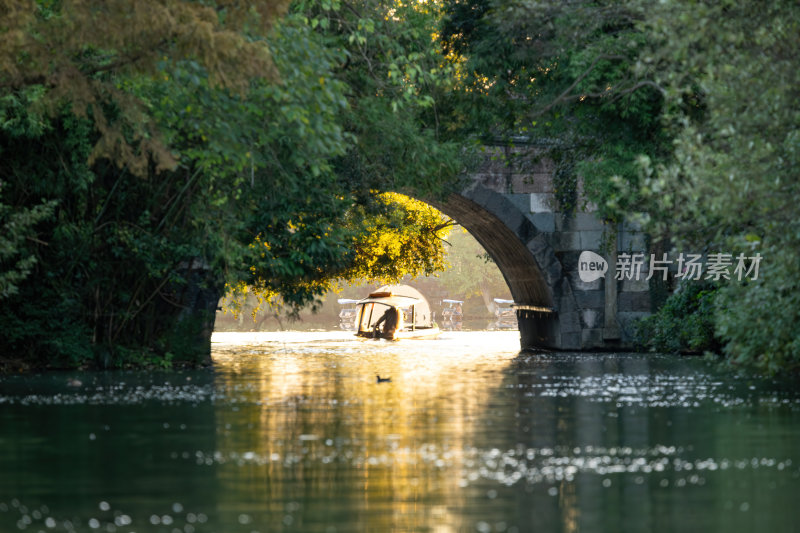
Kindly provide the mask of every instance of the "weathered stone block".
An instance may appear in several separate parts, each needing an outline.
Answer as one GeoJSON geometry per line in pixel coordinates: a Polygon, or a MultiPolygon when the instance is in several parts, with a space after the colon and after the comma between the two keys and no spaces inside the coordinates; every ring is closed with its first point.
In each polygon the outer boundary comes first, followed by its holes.
{"type": "Polygon", "coordinates": [[[603,289],[602,278],[596,280],[588,283],[581,280],[579,275],[577,271],[567,272],[567,274],[574,291],[580,290],[581,291],[586,291],[599,290],[603,289]]]}
{"type": "Polygon", "coordinates": [[[521,213],[528,214],[528,210],[530,207],[530,199],[527,194],[504,194],[507,200],[513,204],[521,213]]]}
{"type": "Polygon", "coordinates": [[[530,193],[530,210],[532,213],[553,212],[555,204],[555,195],[551,193],[530,193]]]}
{"type": "Polygon", "coordinates": [[[506,194],[505,196],[521,213],[528,214],[530,211],[530,199],[528,194],[506,194]]]}
{"type": "Polygon", "coordinates": [[[555,213],[555,227],[556,231],[562,231],[566,230],[573,231],[575,230],[575,222],[574,218],[572,214],[559,213],[555,213]]]}
{"type": "Polygon", "coordinates": [[[539,265],[541,272],[549,286],[556,287],[559,280],[563,279],[565,275],[561,265],[553,254],[545,254],[537,259],[540,259],[539,265]]]}
{"type": "Polygon", "coordinates": [[[481,185],[476,185],[462,191],[462,195],[469,200],[481,206],[487,205],[490,195],[492,195],[492,190],[481,185]]]}
{"type": "Polygon", "coordinates": [[[547,171],[549,170],[545,169],[544,170],[533,173],[533,181],[536,185],[537,190],[531,192],[546,192],[550,193],[554,192],[554,187],[552,177],[552,171],[547,171]]]}
{"type": "Polygon", "coordinates": [[[584,326],[584,328],[602,328],[604,319],[604,313],[602,308],[597,308],[593,309],[584,309],[581,313],[582,323],[584,326]]]}
{"type": "Polygon", "coordinates": [[[526,246],[535,259],[540,271],[544,277],[547,284],[557,290],[555,286],[563,276],[563,272],[561,264],[550,245],[549,238],[553,234],[543,234],[541,233],[528,240],[526,246]]]}
{"type": "Polygon", "coordinates": [[[551,245],[556,252],[563,251],[578,251],[582,250],[580,236],[580,232],[563,231],[559,232],[551,233],[551,245]]]}
{"type": "Polygon", "coordinates": [[[490,193],[486,199],[485,203],[481,204],[486,210],[493,214],[502,216],[508,209],[508,201],[504,195],[500,194],[492,194],[490,193]]]}
{"type": "Polygon", "coordinates": [[[540,172],[513,172],[511,179],[511,185],[513,193],[553,193],[553,188],[552,179],[550,173],[540,172]]]}
{"type": "Polygon", "coordinates": [[[606,228],[605,224],[593,213],[577,212],[574,216],[575,224],[577,230],[600,231],[604,231],[606,228]]]}
{"type": "Polygon", "coordinates": [[[582,250],[598,250],[601,248],[602,240],[604,233],[603,231],[589,230],[579,230],[581,247],[582,250]]]}
{"type": "Polygon", "coordinates": [[[581,349],[587,349],[603,347],[604,343],[602,328],[594,328],[592,329],[584,329],[581,333],[581,349]]]}
{"type": "Polygon", "coordinates": [[[565,312],[567,313],[559,312],[559,328],[562,333],[579,332],[582,330],[581,326],[579,313],[575,312],[565,312]]]}
{"type": "Polygon", "coordinates": [[[540,232],[544,232],[551,233],[555,231],[555,214],[551,213],[536,213],[529,216],[531,220],[535,226],[540,232]]]}
{"type": "Polygon", "coordinates": [[[618,308],[619,312],[649,312],[651,307],[650,304],[650,297],[649,292],[623,292],[618,295],[618,308]]]}
{"type": "Polygon", "coordinates": [[[560,279],[556,280],[552,286],[553,288],[553,294],[557,296],[560,299],[568,299],[572,301],[569,305],[575,307],[574,298],[574,294],[567,275],[562,275],[560,279]]]}
{"type": "Polygon", "coordinates": [[[522,237],[521,232],[523,224],[528,223],[527,219],[522,213],[517,210],[512,208],[513,209],[506,209],[497,213],[498,217],[513,233],[519,237],[522,237]]]}
{"type": "Polygon", "coordinates": [[[475,174],[473,179],[475,183],[490,190],[500,193],[506,193],[508,188],[506,175],[502,172],[484,172],[476,175],[475,174]]]}
{"type": "Polygon", "coordinates": [[[642,275],[640,279],[636,279],[630,280],[626,279],[622,281],[621,292],[644,292],[649,290],[649,282],[645,279],[647,275],[642,275]]]}
{"type": "Polygon", "coordinates": [[[575,333],[568,333],[562,332],[561,337],[561,344],[560,348],[563,350],[581,350],[581,335],[579,332],[575,333]]]}
{"type": "Polygon", "coordinates": [[[517,236],[521,242],[526,243],[533,239],[541,233],[526,215],[522,215],[522,219],[520,224],[516,231],[517,231],[517,236]]]}
{"type": "Polygon", "coordinates": [[[605,231],[606,225],[593,213],[578,212],[570,214],[558,213],[556,220],[556,230],[580,231],[584,230],[593,231],[605,231]]]}
{"type": "Polygon", "coordinates": [[[529,251],[537,258],[549,252],[550,242],[550,235],[540,234],[528,241],[526,245],[529,251]]]}
{"type": "Polygon", "coordinates": [[[581,252],[580,250],[564,250],[566,251],[557,252],[556,255],[560,262],[565,272],[576,272],[577,274],[578,269],[579,259],[581,252]]]}
{"type": "Polygon", "coordinates": [[[579,290],[573,290],[577,306],[582,309],[591,308],[603,308],[605,301],[605,290],[599,290],[587,291],[579,290]]]}

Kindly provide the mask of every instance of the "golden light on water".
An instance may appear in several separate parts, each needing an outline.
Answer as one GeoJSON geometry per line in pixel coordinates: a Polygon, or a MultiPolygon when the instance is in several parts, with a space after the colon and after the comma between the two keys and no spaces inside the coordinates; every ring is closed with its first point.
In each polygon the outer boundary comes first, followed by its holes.
{"type": "Polygon", "coordinates": [[[358,341],[348,333],[215,334],[213,368],[170,372],[79,373],[81,384],[68,383],[63,375],[0,379],[0,425],[5,429],[0,444],[0,530],[84,531],[58,524],[80,524],[99,531],[267,532],[462,531],[517,533],[524,531],[650,531],[656,523],[706,531],[791,531],[800,476],[800,457],[793,436],[800,421],[800,395],[765,381],[742,381],[719,372],[700,359],[624,353],[516,353],[516,332],[446,332],[438,341],[358,341]],[[377,373],[393,381],[376,383],[377,373]]]}
{"type": "MultiPolygon", "coordinates": [[[[214,363],[220,370],[220,385],[240,383],[243,377],[258,385],[242,393],[242,409],[250,427],[248,432],[223,431],[218,448],[224,456],[261,458],[254,465],[254,474],[243,486],[241,476],[222,477],[231,494],[261,493],[267,501],[281,501],[290,496],[284,493],[307,476],[315,481],[304,489],[318,491],[321,498],[336,498],[337,486],[349,494],[359,494],[370,530],[416,530],[421,528],[444,533],[458,530],[459,519],[450,509],[465,507],[467,497],[461,477],[470,443],[475,442],[476,425],[482,425],[491,392],[475,374],[494,373],[508,365],[518,352],[518,332],[460,332],[440,340],[394,342],[353,339],[352,333],[286,333],[214,334],[214,363]],[[351,466],[338,480],[324,475],[322,471],[336,472],[339,461],[351,466]],[[376,374],[392,378],[390,383],[377,383],[376,374]]],[[[220,410],[218,426],[227,427],[230,410],[220,410]]]]}

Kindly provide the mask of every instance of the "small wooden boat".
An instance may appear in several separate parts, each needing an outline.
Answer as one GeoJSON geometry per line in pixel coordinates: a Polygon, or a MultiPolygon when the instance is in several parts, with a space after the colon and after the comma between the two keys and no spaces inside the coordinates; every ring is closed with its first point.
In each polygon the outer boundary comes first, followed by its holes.
{"type": "Polygon", "coordinates": [[[440,334],[439,328],[432,320],[432,316],[428,302],[416,289],[406,285],[384,286],[371,293],[356,304],[357,311],[356,316],[357,336],[368,338],[383,338],[391,340],[395,340],[412,338],[417,339],[434,338],[440,334]]]}

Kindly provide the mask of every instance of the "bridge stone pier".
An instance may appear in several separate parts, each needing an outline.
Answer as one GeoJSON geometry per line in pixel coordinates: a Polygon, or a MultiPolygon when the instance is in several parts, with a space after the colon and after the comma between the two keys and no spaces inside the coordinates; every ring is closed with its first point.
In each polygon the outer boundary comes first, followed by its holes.
{"type": "Polygon", "coordinates": [[[549,348],[567,350],[612,349],[631,346],[634,320],[651,313],[651,300],[647,277],[648,260],[644,262],[640,279],[615,280],[617,253],[647,252],[645,235],[637,227],[627,224],[607,225],[596,216],[596,207],[586,202],[580,177],[576,181],[574,194],[575,208],[568,211],[560,207],[557,196],[552,162],[537,159],[535,148],[486,148],[490,156],[480,169],[470,177],[462,190],[441,201],[429,202],[462,225],[478,240],[495,261],[511,291],[517,311],[522,348],[549,348]],[[609,265],[605,276],[590,282],[582,281],[579,272],[579,257],[583,251],[591,251],[603,257],[609,265]]]}

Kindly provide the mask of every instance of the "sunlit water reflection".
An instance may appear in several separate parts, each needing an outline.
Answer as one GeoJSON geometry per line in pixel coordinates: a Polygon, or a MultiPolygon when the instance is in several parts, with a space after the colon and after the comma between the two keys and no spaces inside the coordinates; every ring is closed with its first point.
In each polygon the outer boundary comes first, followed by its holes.
{"type": "Polygon", "coordinates": [[[795,505],[800,492],[800,394],[771,381],[735,378],[701,360],[634,354],[517,354],[518,332],[506,332],[449,332],[436,340],[392,342],[357,340],[345,332],[214,334],[214,370],[171,373],[77,373],[0,378],[0,531],[159,531],[170,532],[367,531],[793,531],[798,513],[795,505]],[[378,384],[376,375],[392,379],[378,384]]]}

